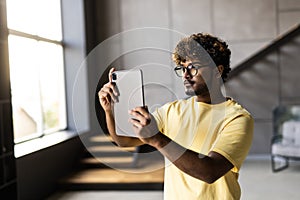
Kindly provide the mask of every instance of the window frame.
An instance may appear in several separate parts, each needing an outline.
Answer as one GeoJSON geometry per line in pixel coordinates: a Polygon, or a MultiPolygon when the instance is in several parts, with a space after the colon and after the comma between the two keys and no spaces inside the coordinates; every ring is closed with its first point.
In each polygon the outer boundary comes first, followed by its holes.
{"type": "MultiPolygon", "coordinates": [[[[66,99],[67,121],[67,126],[66,130],[60,131],[46,135],[20,143],[14,145],[14,153],[16,158],[22,157],[34,152],[44,149],[86,133],[90,132],[90,123],[89,121],[90,111],[88,88],[88,71],[84,70],[79,74],[82,62],[86,59],[86,45],[85,26],[84,3],[82,0],[61,0],[62,34],[62,41],[59,41],[63,46],[64,68],[65,72],[65,87],[66,99]],[[76,83],[82,86],[84,90],[80,91],[82,95],[77,95],[75,100],[82,102],[81,107],[81,114],[79,119],[75,119],[73,114],[76,110],[73,106],[73,95],[74,85],[79,76],[80,77],[78,82],[76,83]]],[[[38,39],[44,40],[44,38],[34,35],[30,37],[35,37],[38,39]]],[[[9,31],[7,29],[7,37],[9,31]]],[[[56,42],[55,40],[51,41],[56,42]]]]}
{"type": "MultiPolygon", "coordinates": [[[[38,42],[43,42],[57,45],[62,47],[63,55],[62,59],[63,67],[64,74],[65,70],[64,53],[64,46],[63,37],[61,41],[51,39],[37,35],[32,34],[12,29],[7,26],[8,34],[8,35],[17,36],[26,39],[31,39],[38,42]]],[[[29,141],[38,138],[43,137],[46,135],[51,134],[57,132],[66,131],[67,129],[67,123],[65,128],[59,129],[56,131],[52,131],[48,133],[49,132],[44,130],[35,132],[32,133],[17,139],[14,139],[14,143],[17,144],[29,141]]],[[[64,75],[63,82],[64,92],[66,89],[66,79],[64,75]]],[[[63,19],[62,16],[62,12],[61,14],[61,31],[63,31],[63,27],[62,23],[63,19]]],[[[64,104],[65,110],[67,105],[66,99],[64,96],[65,101],[64,104]]],[[[66,115],[65,117],[67,122],[68,115],[67,111],[65,111],[66,115]]],[[[44,121],[43,124],[39,124],[38,126],[44,127],[44,121]]],[[[46,120],[45,119],[42,113],[41,115],[43,119],[42,121],[46,120]]],[[[61,7],[62,5],[62,1],[60,0],[59,2],[61,7]]],[[[13,102],[11,102],[12,104],[13,106],[13,102]]],[[[66,92],[65,93],[66,97],[66,92]]]]}

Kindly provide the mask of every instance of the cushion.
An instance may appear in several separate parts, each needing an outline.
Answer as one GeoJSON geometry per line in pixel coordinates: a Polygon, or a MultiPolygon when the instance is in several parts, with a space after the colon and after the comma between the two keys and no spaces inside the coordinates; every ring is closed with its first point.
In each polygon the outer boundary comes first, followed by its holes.
{"type": "Polygon", "coordinates": [[[300,157],[300,145],[285,145],[281,143],[276,143],[272,145],[272,154],[275,155],[280,155],[290,157],[300,157]]]}
{"type": "Polygon", "coordinates": [[[280,155],[290,157],[300,157],[300,121],[285,121],[282,127],[282,141],[278,143],[273,144],[272,147],[272,154],[275,155],[280,155]]]}
{"type": "Polygon", "coordinates": [[[283,144],[287,145],[291,144],[300,145],[300,121],[288,121],[284,122],[282,129],[283,140],[282,141],[283,144]]]}

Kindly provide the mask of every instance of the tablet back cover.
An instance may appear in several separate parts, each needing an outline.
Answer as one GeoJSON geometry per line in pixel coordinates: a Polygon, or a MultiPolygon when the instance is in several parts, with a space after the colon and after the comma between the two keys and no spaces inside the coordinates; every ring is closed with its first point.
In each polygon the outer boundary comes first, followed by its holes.
{"type": "Polygon", "coordinates": [[[128,111],[136,107],[140,106],[144,106],[143,76],[142,72],[139,68],[138,70],[126,70],[118,71],[114,72],[113,76],[113,80],[116,84],[117,91],[119,92],[118,101],[114,105],[115,126],[117,135],[133,137],[137,137],[136,136],[133,131],[132,125],[128,120],[133,117],[128,114],[128,111]]]}

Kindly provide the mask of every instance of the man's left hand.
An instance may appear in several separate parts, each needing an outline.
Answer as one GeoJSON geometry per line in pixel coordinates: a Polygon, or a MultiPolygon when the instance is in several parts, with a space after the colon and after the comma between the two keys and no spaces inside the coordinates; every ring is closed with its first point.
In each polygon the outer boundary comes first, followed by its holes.
{"type": "Polygon", "coordinates": [[[133,129],[135,133],[139,138],[139,139],[145,143],[153,146],[153,143],[155,139],[155,135],[159,132],[156,121],[155,120],[153,116],[149,112],[147,107],[137,107],[129,111],[129,114],[133,116],[130,120],[133,126],[133,129]]]}

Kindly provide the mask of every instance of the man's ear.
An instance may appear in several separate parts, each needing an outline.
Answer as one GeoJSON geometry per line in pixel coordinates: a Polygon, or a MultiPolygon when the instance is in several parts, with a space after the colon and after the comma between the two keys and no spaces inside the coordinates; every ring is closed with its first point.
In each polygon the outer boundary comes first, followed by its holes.
{"type": "Polygon", "coordinates": [[[223,65],[219,65],[218,67],[217,65],[216,72],[216,76],[217,78],[221,78],[224,70],[224,66],[223,65]]]}

